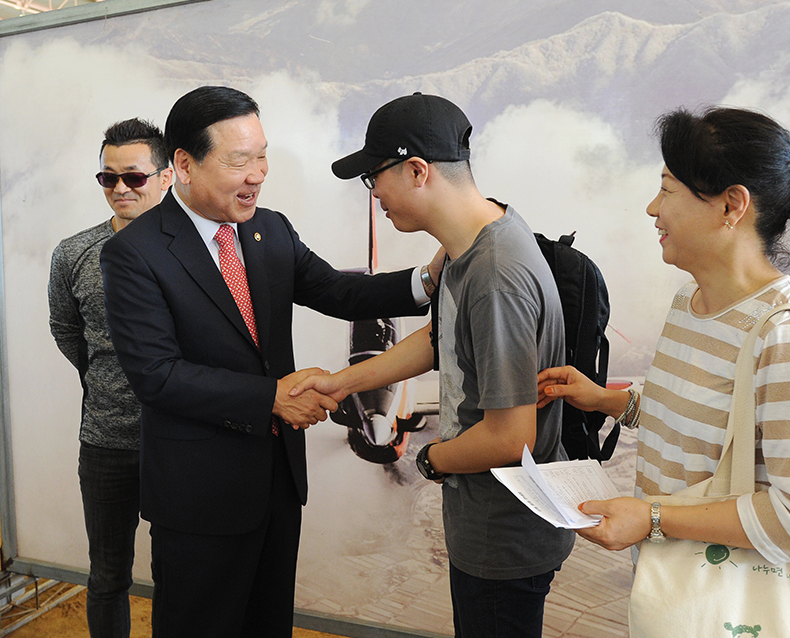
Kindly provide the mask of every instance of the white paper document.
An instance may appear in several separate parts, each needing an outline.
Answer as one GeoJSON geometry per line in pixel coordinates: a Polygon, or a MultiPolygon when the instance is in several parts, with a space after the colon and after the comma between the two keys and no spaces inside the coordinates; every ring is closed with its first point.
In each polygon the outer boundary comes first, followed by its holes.
{"type": "Polygon", "coordinates": [[[527,446],[525,445],[521,467],[492,468],[490,472],[537,515],[559,528],[578,529],[596,526],[601,518],[590,516],[579,511],[578,504],[590,500],[605,500],[621,496],[616,488],[597,461],[591,459],[557,462],[537,465],[531,455],[527,446]]]}

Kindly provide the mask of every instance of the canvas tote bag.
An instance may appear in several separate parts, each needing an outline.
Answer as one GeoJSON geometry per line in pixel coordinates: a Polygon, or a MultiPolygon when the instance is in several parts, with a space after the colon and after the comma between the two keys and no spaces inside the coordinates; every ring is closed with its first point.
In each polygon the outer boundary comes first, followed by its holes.
{"type": "MultiPolygon", "coordinates": [[[[756,551],[702,542],[667,538],[662,544],[642,540],[629,607],[630,638],[790,638],[790,565],[772,565],[756,551]]],[[[670,496],[649,498],[667,505],[688,505],[719,501],[754,492],[755,425],[754,346],[761,327],[775,313],[790,309],[790,303],[773,308],[763,315],[748,335],[737,359],[732,402],[722,456],[713,477],[670,496]]]]}

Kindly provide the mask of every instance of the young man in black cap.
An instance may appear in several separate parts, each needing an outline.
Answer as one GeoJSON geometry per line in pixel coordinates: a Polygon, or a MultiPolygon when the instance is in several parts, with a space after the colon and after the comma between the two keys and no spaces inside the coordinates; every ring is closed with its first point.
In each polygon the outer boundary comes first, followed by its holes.
{"type": "MultiPolygon", "coordinates": [[[[440,241],[448,256],[439,288],[437,341],[440,375],[440,439],[419,451],[416,464],[425,477],[442,483],[445,534],[449,557],[456,638],[541,636],[544,601],[555,572],[570,553],[574,540],[573,531],[559,530],[536,516],[495,479],[489,469],[519,463],[525,444],[539,463],[566,459],[561,443],[561,406],[552,404],[537,411],[537,372],[547,366],[561,364],[565,355],[562,311],[554,280],[528,226],[512,207],[482,197],[474,182],[469,165],[471,124],[459,108],[444,98],[419,94],[398,98],[380,108],[370,120],[363,149],[332,164],[334,174],[344,180],[360,176],[395,226],[403,232],[424,230],[440,241]]],[[[310,386],[339,400],[352,393],[376,388],[429,371],[434,361],[430,323],[381,355],[331,375],[311,378],[293,388],[294,395],[310,386]]]]}

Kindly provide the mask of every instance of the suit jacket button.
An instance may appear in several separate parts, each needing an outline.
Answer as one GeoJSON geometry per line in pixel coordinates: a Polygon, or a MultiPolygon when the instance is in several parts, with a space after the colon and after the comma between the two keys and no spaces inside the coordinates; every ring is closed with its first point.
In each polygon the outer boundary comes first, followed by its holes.
{"type": "Polygon", "coordinates": [[[224,422],[223,420],[222,426],[228,428],[232,427],[232,425],[230,421],[229,420],[225,420],[224,422]]]}
{"type": "Polygon", "coordinates": [[[270,364],[267,359],[264,363],[264,366],[267,371],[270,369],[270,364]]]}
{"type": "Polygon", "coordinates": [[[253,429],[253,426],[249,424],[247,424],[245,428],[245,431],[248,433],[252,433],[253,429]]]}

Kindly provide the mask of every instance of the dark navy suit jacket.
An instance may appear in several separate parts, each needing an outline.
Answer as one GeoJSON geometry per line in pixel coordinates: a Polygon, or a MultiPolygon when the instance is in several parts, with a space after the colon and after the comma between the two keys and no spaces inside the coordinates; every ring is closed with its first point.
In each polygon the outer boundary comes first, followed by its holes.
{"type": "MultiPolygon", "coordinates": [[[[250,221],[237,225],[259,334],[260,351],[256,348],[230,292],[193,223],[169,192],[160,205],[141,216],[107,242],[101,254],[109,328],[119,361],[143,407],[141,439],[141,511],[144,519],[177,531],[207,534],[240,534],[256,528],[265,516],[271,485],[271,415],[278,379],[294,371],[292,340],[292,311],[294,302],[332,316],[348,320],[425,313],[416,307],[412,296],[410,270],[371,276],[340,273],[308,249],[283,214],[259,207],[250,221]]],[[[304,431],[283,426],[282,435],[301,502],[306,503],[307,489],[304,431]]]]}

